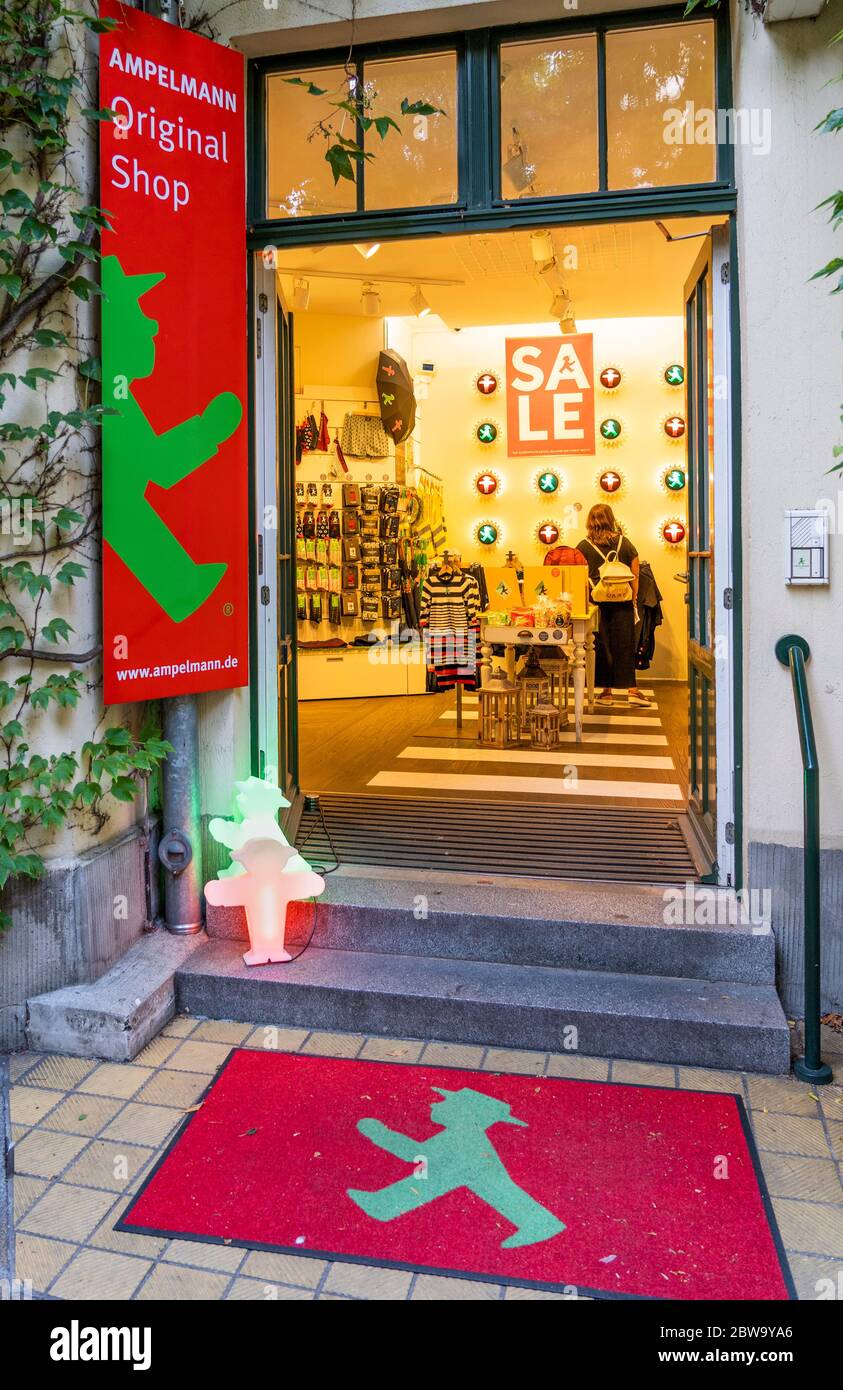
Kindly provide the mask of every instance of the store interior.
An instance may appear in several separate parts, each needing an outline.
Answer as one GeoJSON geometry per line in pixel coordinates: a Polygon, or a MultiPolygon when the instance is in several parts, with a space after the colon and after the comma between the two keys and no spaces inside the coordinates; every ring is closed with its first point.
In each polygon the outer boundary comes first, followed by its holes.
{"type": "Polygon", "coordinates": [[[306,792],[547,802],[684,810],[687,790],[686,470],[683,285],[712,220],[683,218],[340,246],[316,246],[276,252],[278,297],[293,316],[296,430],[296,564],[300,782],[306,792]],[[636,684],[647,706],[630,705],[621,689],[606,703],[582,706],[581,738],[575,729],[574,617],[589,610],[586,565],[572,563],[592,505],[610,505],[642,563],[636,631],[636,684]],[[444,609],[435,605],[443,581],[451,605],[458,590],[466,614],[448,651],[441,646],[444,609]],[[556,416],[542,415],[550,363],[576,392],[556,416]],[[502,629],[543,630],[522,644],[502,629]],[[510,390],[516,360],[528,395],[510,390]],[[559,358],[553,339],[576,350],[559,358]]]}

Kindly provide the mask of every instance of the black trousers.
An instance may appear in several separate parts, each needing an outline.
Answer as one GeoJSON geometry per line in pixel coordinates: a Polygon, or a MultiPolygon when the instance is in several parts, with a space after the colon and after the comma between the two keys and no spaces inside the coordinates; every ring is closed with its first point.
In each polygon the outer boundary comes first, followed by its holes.
{"type": "Polygon", "coordinates": [[[597,605],[599,614],[595,651],[595,684],[597,688],[633,689],[636,685],[634,607],[632,601],[618,603],[602,603],[597,605]]]}

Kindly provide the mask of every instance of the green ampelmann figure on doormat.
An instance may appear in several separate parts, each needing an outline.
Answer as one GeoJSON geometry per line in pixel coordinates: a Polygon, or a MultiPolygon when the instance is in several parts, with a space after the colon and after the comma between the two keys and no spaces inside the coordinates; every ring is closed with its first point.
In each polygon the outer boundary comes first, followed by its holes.
{"type": "Polygon", "coordinates": [[[527,1127],[525,1122],[510,1116],[510,1104],[466,1087],[456,1091],[435,1086],[431,1088],[444,1098],[431,1104],[431,1120],[442,1127],[442,1132],[422,1142],[393,1130],[374,1118],[362,1118],[356,1127],[377,1146],[421,1170],[374,1192],[349,1188],[347,1194],[370,1218],[387,1223],[459,1188],[467,1188],[517,1228],[501,1242],[501,1248],[512,1248],[543,1242],[562,1232],[566,1225],[533,1198],[511,1178],[486,1132],[494,1123],[501,1122],[527,1127]]]}
{"type": "Polygon", "coordinates": [[[209,402],[200,416],[196,414],[158,435],[131,391],[132,383],[153,374],[158,323],[143,312],[138,300],[165,277],[160,273],[126,275],[116,255],[105,256],[101,266],[104,322],[102,379],[104,405],[118,412],[104,419],[103,536],[147,591],[174,622],[181,622],[201,608],[229,568],[225,562],[196,563],[160,516],[145,494],[150,482],[169,490],[216,454],[219,445],[233,434],[242,417],[242,404],[232,392],[221,392],[209,402]]]}

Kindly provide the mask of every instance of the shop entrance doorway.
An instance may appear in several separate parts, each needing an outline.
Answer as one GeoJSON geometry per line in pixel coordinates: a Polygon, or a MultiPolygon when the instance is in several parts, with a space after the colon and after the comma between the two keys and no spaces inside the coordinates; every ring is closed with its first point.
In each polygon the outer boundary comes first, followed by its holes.
{"type": "Polygon", "coordinates": [[[541,876],[660,882],[698,876],[733,884],[734,782],[731,543],[730,335],[727,226],[685,219],[385,243],[361,263],[364,248],[327,246],[276,252],[274,265],[256,264],[257,576],[258,711],[255,764],[278,772],[297,811],[304,791],[317,796],[340,856],[351,862],[541,876]],[[577,551],[593,506],[609,505],[638,554],[634,683],[609,690],[605,670],[592,671],[590,622],[588,568],[577,551]],[[479,581],[481,603],[467,612],[470,644],[437,660],[425,631],[426,593],[444,564],[479,581]],[[385,432],[381,351],[406,364],[416,424],[396,445],[385,432]],[[573,385],[545,407],[541,400],[558,355],[543,364],[548,345],[574,346],[573,385]],[[519,727],[499,727],[517,708],[519,727]]]}

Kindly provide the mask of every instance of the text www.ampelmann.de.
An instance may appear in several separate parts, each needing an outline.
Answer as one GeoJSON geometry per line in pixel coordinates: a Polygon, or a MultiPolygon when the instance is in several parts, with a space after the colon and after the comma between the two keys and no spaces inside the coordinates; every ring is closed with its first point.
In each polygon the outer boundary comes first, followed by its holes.
{"type": "Polygon", "coordinates": [[[232,654],[226,657],[206,660],[188,660],[177,663],[163,664],[152,667],[117,669],[115,674],[118,682],[167,677],[174,678],[184,675],[223,669],[235,669],[238,665],[238,658],[232,654]]]}

